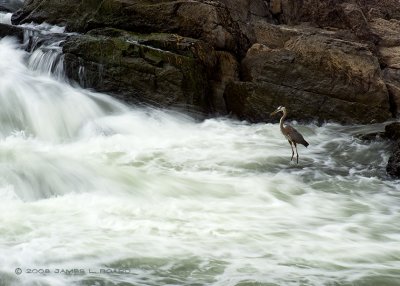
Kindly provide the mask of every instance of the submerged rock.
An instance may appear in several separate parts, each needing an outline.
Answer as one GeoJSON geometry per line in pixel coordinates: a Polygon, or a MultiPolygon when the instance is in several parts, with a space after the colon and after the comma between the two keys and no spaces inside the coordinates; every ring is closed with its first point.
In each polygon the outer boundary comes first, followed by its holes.
{"type": "Polygon", "coordinates": [[[385,126],[385,134],[386,138],[393,140],[400,140],[400,122],[396,122],[389,124],[385,126]]]}
{"type": "Polygon", "coordinates": [[[396,178],[400,178],[400,147],[398,144],[394,149],[393,153],[392,154],[389,158],[388,163],[386,169],[387,173],[392,177],[396,178]]]}
{"type": "Polygon", "coordinates": [[[395,122],[385,126],[385,136],[390,139],[394,141],[394,144],[392,153],[388,161],[388,163],[386,169],[387,173],[391,176],[395,178],[400,178],[400,122],[395,122]]]}
{"type": "Polygon", "coordinates": [[[22,42],[24,37],[24,29],[14,26],[6,24],[0,23],[0,38],[1,38],[9,36],[17,38],[20,42],[22,42]]]}
{"type": "Polygon", "coordinates": [[[397,142],[391,155],[389,158],[386,168],[387,173],[392,177],[396,178],[400,178],[400,142],[397,142]]]}

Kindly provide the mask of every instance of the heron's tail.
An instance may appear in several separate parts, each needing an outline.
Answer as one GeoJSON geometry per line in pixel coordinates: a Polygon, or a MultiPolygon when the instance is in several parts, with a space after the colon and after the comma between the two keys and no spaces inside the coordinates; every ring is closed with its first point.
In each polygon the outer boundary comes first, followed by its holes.
{"type": "Polygon", "coordinates": [[[306,147],[308,147],[309,143],[308,142],[304,140],[301,144],[302,144],[306,147]]]}

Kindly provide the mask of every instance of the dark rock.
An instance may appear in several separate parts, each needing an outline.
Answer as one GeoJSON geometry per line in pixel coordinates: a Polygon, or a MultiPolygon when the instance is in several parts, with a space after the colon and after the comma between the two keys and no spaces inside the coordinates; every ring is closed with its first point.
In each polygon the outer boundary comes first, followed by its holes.
{"type": "Polygon", "coordinates": [[[241,118],[247,118],[252,121],[267,120],[270,111],[280,105],[286,105],[290,111],[291,119],[314,119],[322,121],[331,120],[347,123],[369,123],[373,121],[381,122],[390,118],[388,92],[380,71],[378,60],[366,47],[358,43],[334,39],[319,34],[306,37],[293,37],[285,40],[283,48],[272,49],[264,45],[256,44],[250,49],[242,62],[242,79],[249,82],[245,84],[235,82],[226,90],[225,95],[229,111],[241,118]]]}
{"type": "Polygon", "coordinates": [[[254,31],[252,23],[262,20],[272,22],[273,20],[273,16],[270,12],[266,1],[262,0],[218,0],[227,8],[234,23],[236,23],[240,30],[243,35],[245,35],[249,43],[246,44],[248,49],[249,45],[256,42],[255,37],[254,31]]]}
{"type": "Polygon", "coordinates": [[[250,122],[277,121],[269,116],[270,112],[276,109],[277,106],[282,105],[288,108],[288,119],[293,119],[305,121],[313,120],[322,121],[334,121],[344,123],[370,123],[374,120],[379,121],[383,121],[386,117],[381,113],[382,109],[378,107],[372,107],[367,104],[348,102],[321,94],[317,94],[310,92],[272,83],[265,82],[261,83],[245,82],[232,82],[227,85],[225,92],[225,99],[227,103],[227,108],[229,112],[244,120],[249,120],[250,122]]]}
{"type": "Polygon", "coordinates": [[[388,139],[395,140],[400,140],[400,122],[396,122],[389,124],[385,126],[385,135],[388,139]]]}
{"type": "Polygon", "coordinates": [[[399,32],[400,28],[400,21],[395,19],[387,20],[379,18],[375,18],[370,22],[371,30],[381,38],[378,47],[378,57],[383,70],[384,79],[386,83],[389,94],[391,106],[390,110],[395,118],[400,111],[400,36],[399,32]]]}
{"type": "Polygon", "coordinates": [[[144,0],[127,0],[83,1],[73,0],[69,1],[49,0],[31,0],[21,10],[14,14],[12,19],[13,23],[38,22],[46,21],[53,24],[65,24],[70,31],[85,32],[97,28],[109,27],[141,33],[178,33],[183,36],[202,40],[216,48],[228,50],[237,53],[243,53],[250,46],[247,38],[240,30],[238,23],[233,21],[227,7],[218,1],[166,1],[144,0]]]}
{"type": "Polygon", "coordinates": [[[90,87],[100,91],[115,94],[121,99],[128,102],[144,102],[163,107],[177,107],[192,108],[205,113],[209,113],[211,108],[208,96],[209,85],[207,79],[207,65],[214,66],[214,56],[211,48],[200,41],[194,39],[179,37],[169,34],[154,34],[145,36],[116,30],[106,30],[84,35],[70,37],[64,45],[63,49],[65,54],[66,68],[68,76],[86,87],[90,87]],[[104,31],[109,36],[101,36],[104,31]],[[117,37],[109,37],[112,32],[117,37]]]}
{"type": "Polygon", "coordinates": [[[385,20],[393,19],[400,20],[400,6],[398,0],[361,0],[359,1],[358,1],[360,6],[363,7],[364,13],[370,18],[378,18],[387,19],[385,20]]]}
{"type": "Polygon", "coordinates": [[[23,41],[24,35],[24,31],[22,28],[10,25],[0,23],[0,38],[2,38],[8,36],[15,37],[21,42],[23,41]]]}
{"type": "Polygon", "coordinates": [[[396,146],[395,146],[391,156],[390,155],[386,169],[387,173],[392,177],[396,178],[400,178],[400,144],[397,140],[396,146]]]}
{"type": "Polygon", "coordinates": [[[395,116],[399,113],[400,107],[400,69],[389,68],[385,68],[383,71],[384,80],[385,80],[388,91],[391,104],[391,110],[394,116],[395,116]]]}
{"type": "Polygon", "coordinates": [[[394,141],[394,145],[392,153],[390,157],[389,158],[388,163],[386,167],[386,170],[389,175],[395,178],[400,178],[400,122],[395,122],[385,126],[385,137],[394,141]]]}
{"type": "Polygon", "coordinates": [[[227,115],[226,105],[225,101],[224,96],[226,85],[233,81],[239,81],[239,64],[234,56],[230,53],[221,51],[216,52],[217,61],[216,68],[213,79],[211,80],[213,113],[221,115],[227,115]]]}

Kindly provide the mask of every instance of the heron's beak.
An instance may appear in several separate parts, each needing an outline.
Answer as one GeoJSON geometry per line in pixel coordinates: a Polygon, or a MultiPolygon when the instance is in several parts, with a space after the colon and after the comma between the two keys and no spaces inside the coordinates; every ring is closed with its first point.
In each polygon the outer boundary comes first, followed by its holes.
{"type": "Polygon", "coordinates": [[[270,116],[271,116],[275,115],[278,111],[277,110],[271,113],[270,112],[270,116]]]}

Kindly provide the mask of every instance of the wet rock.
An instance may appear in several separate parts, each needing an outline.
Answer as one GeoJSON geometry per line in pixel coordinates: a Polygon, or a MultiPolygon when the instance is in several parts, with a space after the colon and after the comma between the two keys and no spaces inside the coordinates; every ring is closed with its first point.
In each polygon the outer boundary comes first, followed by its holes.
{"type": "Polygon", "coordinates": [[[166,34],[141,35],[110,29],[103,31],[96,31],[87,35],[79,35],[68,38],[63,48],[65,54],[66,68],[68,76],[86,87],[90,87],[100,91],[114,94],[119,98],[128,102],[143,102],[164,107],[175,107],[192,108],[207,114],[211,109],[208,96],[207,65],[213,66],[214,56],[209,46],[205,46],[203,42],[194,39],[178,37],[176,35],[166,34]]]}
{"type": "Polygon", "coordinates": [[[400,35],[398,31],[400,30],[400,21],[395,19],[387,20],[379,18],[374,18],[370,24],[372,29],[381,39],[378,46],[379,52],[378,57],[383,70],[384,79],[388,89],[391,105],[391,111],[395,117],[399,113],[400,107],[400,35]]]}
{"type": "Polygon", "coordinates": [[[268,113],[278,105],[286,104],[291,110],[291,119],[317,120],[321,121],[330,120],[346,123],[366,123],[386,120],[399,112],[400,100],[400,83],[396,75],[400,67],[400,40],[399,35],[400,7],[397,0],[363,0],[359,1],[341,0],[267,0],[177,0],[123,0],[85,1],[29,0],[13,17],[14,23],[43,22],[66,25],[68,30],[87,34],[67,41],[64,49],[68,74],[83,85],[113,94],[125,100],[142,100],[165,106],[182,104],[193,105],[209,113],[224,114],[228,112],[253,122],[268,120],[268,113]],[[127,45],[121,42],[134,39],[127,45]],[[104,51],[101,55],[92,48],[104,51]],[[120,33],[131,34],[128,38],[120,33]],[[156,34],[165,36],[157,39],[156,34]]]}
{"type": "Polygon", "coordinates": [[[233,83],[225,93],[229,111],[237,115],[241,118],[248,118],[253,121],[259,120],[264,121],[269,119],[268,113],[278,105],[286,105],[291,111],[291,118],[298,119],[334,120],[345,123],[383,121],[390,118],[388,92],[382,76],[377,58],[370,52],[366,46],[358,43],[329,38],[319,34],[306,37],[288,37],[281,48],[270,48],[265,45],[258,44],[252,45],[242,63],[241,78],[249,83],[243,84],[237,82],[233,83]]]}
{"type": "Polygon", "coordinates": [[[400,178],[400,146],[398,141],[392,153],[392,154],[389,158],[386,168],[387,173],[392,177],[396,178],[400,178]]]}
{"type": "Polygon", "coordinates": [[[232,82],[227,85],[225,93],[228,111],[243,120],[248,120],[251,122],[265,122],[277,121],[268,115],[280,105],[286,106],[289,112],[288,119],[293,119],[305,121],[315,120],[320,122],[327,121],[332,121],[344,123],[371,123],[372,120],[383,121],[386,117],[381,115],[382,109],[378,107],[372,107],[366,104],[351,102],[347,102],[340,99],[330,97],[326,95],[310,92],[272,83],[265,82],[261,83],[245,82],[232,82]]]}
{"type": "Polygon", "coordinates": [[[384,77],[388,91],[391,105],[391,111],[395,117],[399,112],[400,108],[400,69],[388,68],[384,68],[383,73],[384,77]]]}
{"type": "Polygon", "coordinates": [[[224,96],[226,85],[233,81],[239,80],[239,76],[240,68],[239,64],[235,57],[231,54],[227,52],[222,51],[218,51],[215,53],[217,58],[216,69],[214,73],[213,79],[211,80],[212,96],[212,104],[213,108],[212,113],[220,115],[227,115],[226,105],[225,101],[224,96]]]}
{"type": "Polygon", "coordinates": [[[32,0],[14,15],[12,19],[13,23],[38,22],[46,21],[50,23],[67,25],[68,30],[83,32],[98,28],[109,27],[142,33],[178,33],[182,36],[200,39],[210,44],[214,47],[240,53],[246,50],[249,44],[246,36],[241,32],[237,22],[233,21],[227,7],[218,1],[161,1],[149,0],[122,0],[86,1],[73,0],[69,1],[47,0],[32,0]]]}
{"type": "Polygon", "coordinates": [[[389,175],[395,178],[400,178],[400,122],[395,122],[385,126],[385,136],[389,139],[393,140],[394,144],[391,156],[389,158],[388,163],[386,167],[386,170],[389,175]]]}
{"type": "Polygon", "coordinates": [[[395,140],[400,140],[400,122],[396,122],[389,124],[385,126],[385,135],[388,139],[395,140]]]}
{"type": "Polygon", "coordinates": [[[23,41],[24,35],[24,31],[22,28],[10,25],[0,23],[0,38],[2,38],[8,36],[15,37],[21,42],[23,41]]]}

